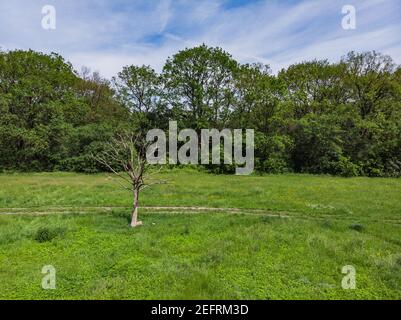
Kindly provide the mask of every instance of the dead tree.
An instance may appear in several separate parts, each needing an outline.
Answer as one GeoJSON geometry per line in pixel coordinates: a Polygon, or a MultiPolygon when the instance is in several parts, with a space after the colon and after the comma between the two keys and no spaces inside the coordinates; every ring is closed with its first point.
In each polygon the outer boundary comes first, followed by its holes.
{"type": "Polygon", "coordinates": [[[114,139],[107,143],[103,151],[93,156],[93,158],[104,166],[113,173],[121,187],[131,192],[133,197],[133,207],[132,212],[131,227],[136,227],[142,225],[142,222],[138,220],[139,199],[140,191],[152,185],[157,184],[165,183],[165,181],[151,178],[151,176],[159,171],[149,172],[150,165],[146,163],[146,151],[148,144],[140,134],[132,133],[125,133],[117,135],[114,139]]]}

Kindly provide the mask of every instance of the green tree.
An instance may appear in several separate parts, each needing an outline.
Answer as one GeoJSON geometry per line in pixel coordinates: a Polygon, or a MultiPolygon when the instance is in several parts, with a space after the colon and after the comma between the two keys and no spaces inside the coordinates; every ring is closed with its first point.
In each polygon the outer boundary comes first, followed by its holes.
{"type": "Polygon", "coordinates": [[[1,148],[3,152],[1,156],[1,166],[7,168],[18,167],[34,170],[48,170],[52,168],[59,158],[59,154],[63,152],[63,145],[69,126],[66,121],[73,125],[79,116],[87,111],[84,102],[75,96],[73,89],[78,80],[70,64],[66,63],[61,56],[54,54],[47,55],[30,51],[22,51],[18,50],[0,54],[0,100],[2,112],[0,119],[1,148]]]}
{"type": "Polygon", "coordinates": [[[204,45],[181,51],[167,60],[163,70],[163,76],[166,98],[172,108],[175,118],[180,121],[184,127],[194,129],[198,131],[203,128],[222,128],[227,124],[234,101],[234,74],[238,67],[238,63],[227,53],[220,48],[211,48],[204,45]]]}
{"type": "Polygon", "coordinates": [[[167,121],[168,113],[167,107],[162,98],[163,96],[161,77],[149,66],[126,66],[113,80],[117,98],[121,105],[129,111],[131,130],[133,130],[133,127],[140,131],[144,137],[148,130],[155,128],[166,128],[168,125],[167,121]]]}

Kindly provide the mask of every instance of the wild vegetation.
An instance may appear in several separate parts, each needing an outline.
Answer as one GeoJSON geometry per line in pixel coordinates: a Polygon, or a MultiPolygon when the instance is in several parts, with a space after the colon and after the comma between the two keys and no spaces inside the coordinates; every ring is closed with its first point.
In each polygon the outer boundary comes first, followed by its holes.
{"type": "Polygon", "coordinates": [[[0,298],[7,299],[276,299],[401,299],[401,240],[400,236],[401,206],[400,197],[401,183],[400,179],[359,177],[351,178],[292,174],[242,177],[231,175],[216,175],[188,169],[176,169],[158,173],[158,179],[168,179],[171,183],[143,190],[142,201],[146,207],[140,213],[145,225],[136,229],[129,228],[131,198],[111,181],[106,174],[86,175],[72,173],[0,174],[0,298]],[[56,290],[42,290],[42,266],[52,264],[57,272],[56,290]],[[342,267],[350,264],[356,268],[356,290],[345,290],[341,288],[342,267]]]}
{"type": "MultiPolygon", "coordinates": [[[[31,51],[0,52],[0,170],[100,172],[108,169],[89,156],[104,150],[106,142],[126,128],[143,133],[152,128],[167,129],[169,119],[178,121],[179,127],[199,130],[203,128],[246,128],[255,130],[256,169],[260,172],[273,173],[293,172],[355,176],[397,177],[401,175],[401,69],[395,65],[390,57],[374,52],[359,53],[351,52],[337,63],[325,61],[310,61],[293,65],[273,76],[268,67],[257,64],[240,64],[220,48],[210,48],[205,45],[181,51],[167,60],[162,72],[158,74],[149,66],[127,66],[111,81],[103,79],[96,73],[91,74],[86,68],[79,74],[58,54],[48,55],[31,51]]],[[[207,168],[215,172],[233,172],[233,166],[223,165],[207,168]]]]}
{"type": "Polygon", "coordinates": [[[221,49],[202,46],[184,50],[169,58],[160,74],[148,66],[126,66],[114,79],[106,80],[84,68],[79,74],[59,55],[25,51],[0,52],[0,172],[0,249],[0,298],[43,299],[150,299],[315,299],[401,299],[400,227],[401,219],[401,71],[389,57],[374,52],[350,53],[338,62],[318,61],[301,62],[273,75],[267,66],[239,63],[221,49]],[[179,129],[192,128],[198,133],[203,128],[255,129],[255,165],[259,174],[243,177],[234,175],[235,165],[166,168],[153,176],[157,180],[168,180],[169,184],[141,190],[141,218],[145,223],[139,228],[128,227],[142,224],[137,220],[139,191],[146,185],[143,152],[134,140],[142,140],[147,131],[154,128],[167,129],[170,120],[178,121],[179,129]],[[57,290],[41,289],[42,267],[50,264],[57,269],[57,290]],[[353,265],[357,273],[357,290],[344,290],[341,286],[342,266],[353,265]],[[105,171],[113,172],[118,176],[125,172],[131,196],[113,183],[105,171]],[[134,138],[117,140],[127,132],[134,138]]]}

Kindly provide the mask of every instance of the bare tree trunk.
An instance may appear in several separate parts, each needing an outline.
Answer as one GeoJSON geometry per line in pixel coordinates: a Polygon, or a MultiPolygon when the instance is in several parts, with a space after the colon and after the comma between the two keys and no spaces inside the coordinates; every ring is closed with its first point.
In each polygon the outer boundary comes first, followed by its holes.
{"type": "Polygon", "coordinates": [[[142,223],[141,221],[137,221],[138,216],[139,200],[139,190],[136,189],[133,191],[134,195],[133,207],[132,216],[131,227],[136,227],[142,225],[142,223]]]}

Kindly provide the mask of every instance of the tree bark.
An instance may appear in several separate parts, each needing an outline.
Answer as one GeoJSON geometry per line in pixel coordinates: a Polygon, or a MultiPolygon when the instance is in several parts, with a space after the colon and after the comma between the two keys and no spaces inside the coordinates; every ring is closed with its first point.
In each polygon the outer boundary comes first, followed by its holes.
{"type": "Polygon", "coordinates": [[[133,192],[134,199],[133,202],[133,209],[132,214],[131,227],[136,227],[142,225],[142,222],[137,220],[138,218],[139,199],[139,190],[135,189],[133,192]]]}

